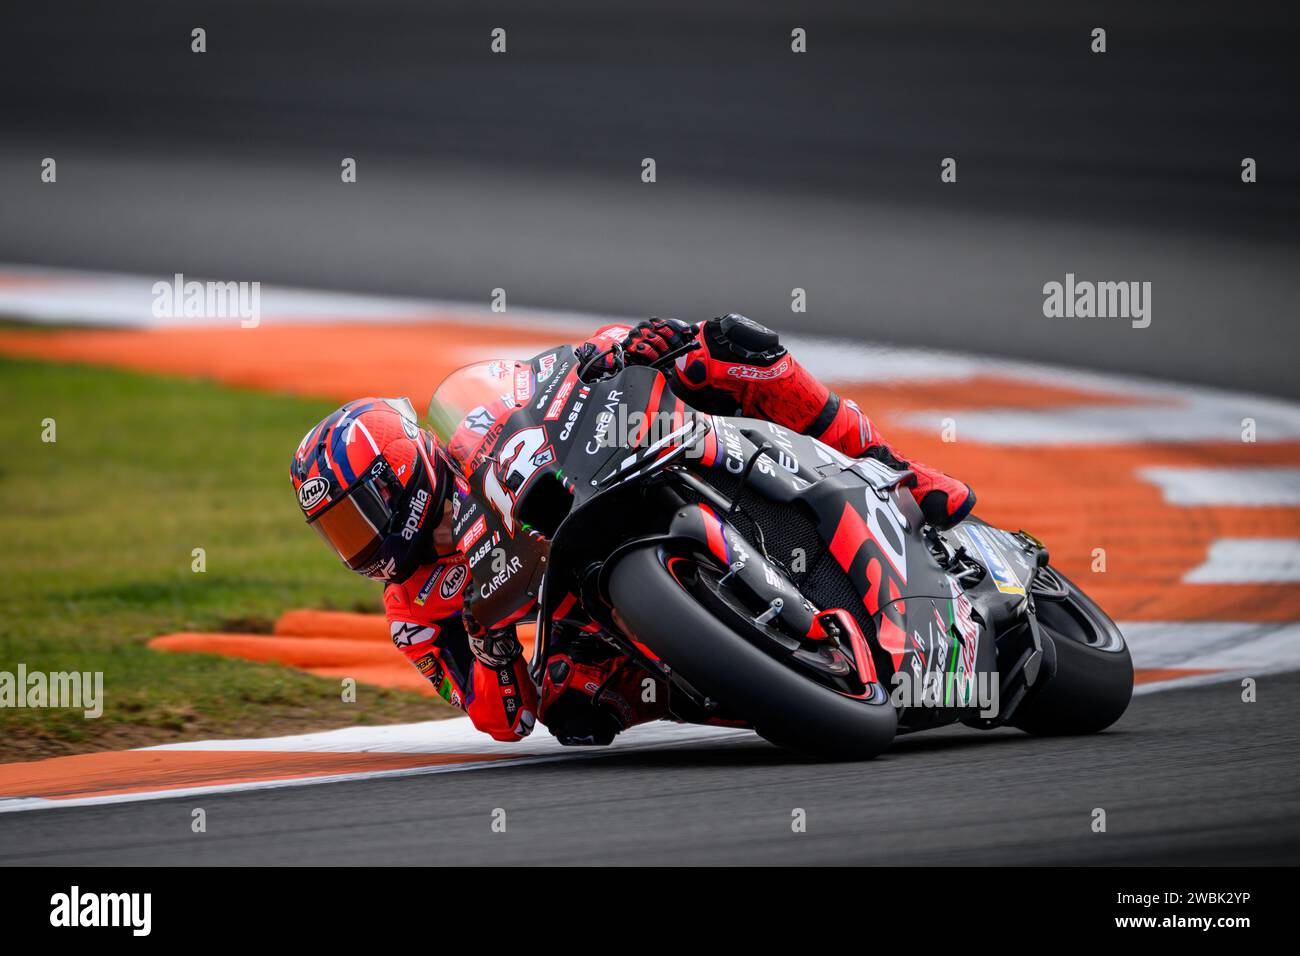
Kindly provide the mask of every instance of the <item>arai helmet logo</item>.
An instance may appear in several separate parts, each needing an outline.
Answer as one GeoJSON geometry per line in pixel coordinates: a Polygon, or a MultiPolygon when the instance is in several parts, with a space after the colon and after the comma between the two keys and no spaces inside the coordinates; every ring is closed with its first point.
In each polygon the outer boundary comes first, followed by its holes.
{"type": "Polygon", "coordinates": [[[450,567],[444,574],[439,587],[439,595],[444,600],[450,600],[460,592],[467,578],[468,572],[464,564],[457,564],[450,567]]]}
{"type": "Polygon", "coordinates": [[[301,508],[305,511],[311,510],[329,495],[329,483],[327,479],[318,476],[307,480],[298,488],[298,497],[301,508]]]}

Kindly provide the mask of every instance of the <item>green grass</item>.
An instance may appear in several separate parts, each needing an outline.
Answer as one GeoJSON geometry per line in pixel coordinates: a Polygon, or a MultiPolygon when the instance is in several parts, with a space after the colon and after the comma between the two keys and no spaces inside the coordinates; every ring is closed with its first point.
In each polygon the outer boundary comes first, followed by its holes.
{"type": "Polygon", "coordinates": [[[290,455],[306,429],[334,407],[334,403],[263,394],[211,384],[103,369],[0,358],[0,640],[0,669],[104,671],[105,712],[97,721],[68,710],[0,710],[0,760],[222,734],[267,735],[312,727],[437,717],[434,705],[415,694],[361,687],[357,704],[341,704],[339,684],[285,668],[206,656],[152,652],[143,642],[162,633],[271,622],[290,607],[322,607],[379,612],[379,586],[348,573],[304,524],[291,493],[287,472],[290,455]],[[56,420],[57,441],[42,442],[42,419],[56,420]],[[206,573],[191,570],[194,548],[206,549],[206,573]]]}

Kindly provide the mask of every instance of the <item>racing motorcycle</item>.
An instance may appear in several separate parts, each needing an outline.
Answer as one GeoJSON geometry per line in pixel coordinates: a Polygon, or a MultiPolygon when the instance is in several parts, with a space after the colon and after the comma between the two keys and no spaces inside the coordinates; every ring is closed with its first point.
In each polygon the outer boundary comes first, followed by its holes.
{"type": "Polygon", "coordinates": [[[595,633],[668,690],[670,715],[679,720],[747,726],[786,749],[837,758],[869,759],[887,748],[896,735],[960,722],[981,729],[1010,725],[1039,736],[1099,732],[1121,717],[1131,698],[1134,673],[1125,640],[1113,621],[1075,584],[1051,565],[1045,545],[1025,531],[1005,532],[972,516],[942,532],[926,523],[907,486],[914,476],[871,459],[852,459],[816,440],[762,420],[704,414],[675,396],[669,380],[675,358],[699,345],[692,340],[651,366],[628,364],[618,342],[590,357],[564,346],[523,361],[484,362],[459,369],[442,382],[429,404],[429,421],[451,455],[456,474],[452,529],[470,567],[477,619],[495,627],[535,616],[538,625],[531,672],[539,682],[564,633],[595,633]]]}

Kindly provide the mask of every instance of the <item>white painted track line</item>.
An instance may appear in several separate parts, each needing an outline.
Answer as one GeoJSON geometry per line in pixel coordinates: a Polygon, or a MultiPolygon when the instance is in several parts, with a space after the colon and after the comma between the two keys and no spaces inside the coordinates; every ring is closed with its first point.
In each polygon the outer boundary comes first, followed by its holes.
{"type": "Polygon", "coordinates": [[[1183,581],[1195,584],[1279,584],[1300,583],[1300,540],[1263,538],[1225,538],[1213,542],[1203,563],[1186,574],[1183,581]]]}
{"type": "Polygon", "coordinates": [[[1160,488],[1166,502],[1175,506],[1191,507],[1211,505],[1242,507],[1300,507],[1300,468],[1259,466],[1255,467],[1152,467],[1141,469],[1138,475],[1160,488]]]}

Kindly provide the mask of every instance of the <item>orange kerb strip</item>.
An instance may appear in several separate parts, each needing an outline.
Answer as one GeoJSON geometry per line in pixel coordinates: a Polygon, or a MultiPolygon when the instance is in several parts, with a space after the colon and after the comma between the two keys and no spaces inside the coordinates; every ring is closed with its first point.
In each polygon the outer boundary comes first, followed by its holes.
{"type": "Polygon", "coordinates": [[[863,410],[873,419],[883,406],[896,414],[941,407],[956,410],[968,408],[1044,409],[1082,405],[1098,406],[1118,405],[1129,406],[1165,404],[1149,399],[987,374],[958,380],[911,381],[870,386],[857,383],[835,383],[836,391],[859,402],[863,410]]]}
{"type": "Polygon", "coordinates": [[[0,798],[37,797],[56,800],[230,784],[462,764],[511,759],[511,755],[456,754],[403,754],[257,751],[149,751],[134,750],[58,757],[34,762],[0,765],[0,798]]]}
{"type": "Polygon", "coordinates": [[[276,623],[274,630],[275,635],[309,638],[333,637],[354,640],[371,640],[390,643],[390,628],[382,615],[301,609],[289,611],[282,615],[276,623]]]}
{"type": "Polygon", "coordinates": [[[337,679],[349,677],[363,684],[412,691],[428,697],[437,696],[436,688],[414,668],[404,656],[392,646],[385,633],[385,640],[296,637],[280,637],[260,635],[184,633],[158,637],[149,642],[149,646],[161,651],[185,653],[203,653],[254,661],[283,664],[322,677],[337,679]]]}
{"type": "Polygon", "coordinates": [[[257,661],[280,663],[298,667],[328,667],[358,665],[382,665],[395,659],[409,669],[414,670],[391,644],[333,638],[298,638],[235,634],[180,633],[153,639],[149,645],[159,650],[204,653],[214,653],[257,661]]]}
{"type": "MultiPolygon", "coordinates": [[[[391,646],[388,624],[382,616],[360,614],[298,610],[285,613],[276,624],[274,636],[225,633],[180,633],[153,638],[148,646],[160,651],[179,653],[202,653],[289,666],[323,677],[338,679],[350,677],[363,684],[412,691],[431,698],[437,695],[436,688],[414,668],[404,655],[391,646]],[[314,627],[327,631],[326,635],[299,633],[314,627]]],[[[517,629],[526,656],[532,656],[534,626],[525,623],[517,629]]]]}
{"type": "MultiPolygon", "coordinates": [[[[313,639],[324,638],[336,638],[354,641],[375,641],[386,645],[390,645],[390,628],[383,615],[304,609],[298,609],[284,613],[275,624],[274,633],[277,637],[289,637],[313,639]]],[[[531,623],[520,623],[518,627],[520,639],[527,645],[531,642],[534,628],[531,623]]]]}
{"type": "Polygon", "coordinates": [[[1133,682],[1138,685],[1173,680],[1185,677],[1196,676],[1206,674],[1217,673],[1222,669],[1214,668],[1209,669],[1189,668],[1136,668],[1133,682]]]}
{"type": "Polygon", "coordinates": [[[255,330],[233,328],[76,330],[50,333],[0,332],[0,352],[63,361],[80,361],[150,372],[208,378],[226,383],[273,391],[347,400],[363,395],[406,395],[422,410],[436,386],[448,372],[476,360],[494,357],[493,342],[508,342],[507,350],[540,350],[564,338],[553,331],[501,325],[477,329],[449,319],[432,316],[429,322],[393,323],[265,323],[255,330]]]}

